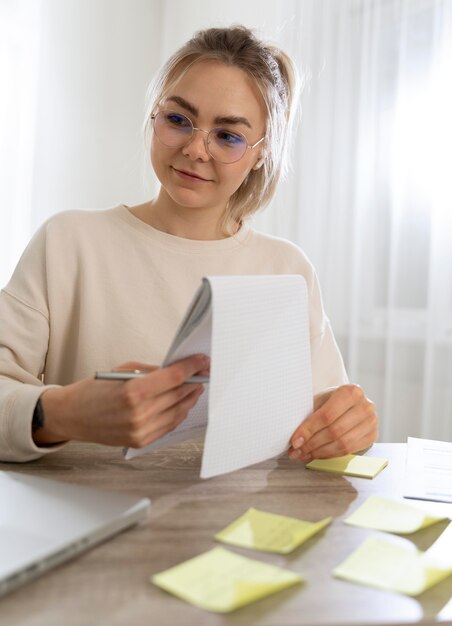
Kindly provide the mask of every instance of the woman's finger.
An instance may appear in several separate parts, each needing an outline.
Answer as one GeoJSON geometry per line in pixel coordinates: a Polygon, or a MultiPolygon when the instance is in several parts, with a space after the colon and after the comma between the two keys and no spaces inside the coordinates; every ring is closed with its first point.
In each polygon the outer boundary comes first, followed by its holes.
{"type": "Polygon", "coordinates": [[[159,366],[149,364],[136,361],[130,361],[119,365],[111,369],[111,371],[130,371],[137,370],[145,372],[152,372],[158,369],[160,369],[159,366]]]}
{"type": "Polygon", "coordinates": [[[359,386],[355,385],[345,385],[338,388],[330,395],[327,398],[323,405],[312,413],[308,418],[303,421],[291,437],[291,444],[296,448],[302,447],[310,438],[323,429],[328,427],[352,407],[361,403],[370,403],[359,386]]]}
{"type": "Polygon", "coordinates": [[[289,456],[294,459],[298,459],[306,463],[313,459],[323,459],[336,457],[354,453],[361,451],[367,448],[374,442],[376,437],[375,430],[373,425],[369,426],[368,422],[362,422],[348,432],[339,440],[332,441],[311,451],[310,453],[304,454],[301,450],[289,449],[289,456]]]}
{"type": "Polygon", "coordinates": [[[192,391],[188,395],[178,402],[170,406],[164,411],[159,413],[157,416],[153,413],[147,416],[147,420],[144,421],[142,429],[135,432],[132,441],[126,445],[133,447],[143,447],[165,435],[175,429],[187,416],[189,411],[193,408],[204,391],[203,387],[198,387],[196,390],[192,391]]]}
{"type": "Polygon", "coordinates": [[[148,375],[128,381],[129,389],[131,393],[136,395],[137,399],[142,400],[159,395],[169,390],[183,385],[185,381],[194,375],[206,369],[209,365],[210,359],[205,355],[194,355],[165,367],[159,368],[148,375]]]}
{"type": "MultiPolygon", "coordinates": [[[[152,415],[157,416],[166,413],[173,407],[177,405],[192,394],[199,394],[205,387],[201,384],[185,384],[162,393],[157,396],[150,399],[143,403],[142,407],[143,413],[148,416],[152,415]]],[[[148,417],[143,417],[144,420],[149,419],[148,417]]]]}
{"type": "Polygon", "coordinates": [[[300,447],[304,455],[309,454],[315,450],[332,442],[336,442],[339,448],[344,441],[344,449],[349,440],[349,434],[357,425],[376,421],[375,411],[372,403],[366,404],[362,403],[349,409],[342,415],[317,432],[311,437],[300,447]]]}

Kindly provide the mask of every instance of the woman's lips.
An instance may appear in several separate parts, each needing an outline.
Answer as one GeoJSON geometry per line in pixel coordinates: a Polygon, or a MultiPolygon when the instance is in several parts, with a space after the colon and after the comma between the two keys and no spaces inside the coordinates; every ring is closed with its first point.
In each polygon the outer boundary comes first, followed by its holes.
{"type": "Polygon", "coordinates": [[[192,172],[185,170],[180,170],[176,168],[172,167],[173,170],[177,175],[185,180],[190,180],[194,182],[209,182],[209,180],[202,177],[192,172]]]}

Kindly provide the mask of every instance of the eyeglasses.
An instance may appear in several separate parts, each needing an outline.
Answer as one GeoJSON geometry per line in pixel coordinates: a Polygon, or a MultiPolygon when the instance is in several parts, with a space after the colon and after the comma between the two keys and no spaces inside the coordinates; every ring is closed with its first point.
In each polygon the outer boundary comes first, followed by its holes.
{"type": "Polygon", "coordinates": [[[176,148],[182,147],[191,141],[196,130],[207,134],[206,149],[210,156],[216,161],[225,164],[231,164],[240,160],[245,154],[248,149],[252,150],[263,141],[265,137],[250,146],[245,136],[240,133],[234,132],[224,128],[214,128],[208,131],[195,127],[190,119],[182,114],[170,111],[160,111],[151,115],[155,136],[164,146],[176,148]]]}

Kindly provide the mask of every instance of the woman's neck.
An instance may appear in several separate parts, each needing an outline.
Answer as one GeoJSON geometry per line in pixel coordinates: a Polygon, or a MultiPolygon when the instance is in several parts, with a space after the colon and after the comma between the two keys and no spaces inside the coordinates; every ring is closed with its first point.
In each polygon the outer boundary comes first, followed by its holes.
{"type": "MultiPolygon", "coordinates": [[[[207,209],[201,208],[171,207],[165,206],[160,197],[143,204],[129,208],[132,214],[144,222],[156,229],[169,234],[179,237],[194,240],[216,240],[223,239],[230,236],[224,232],[222,216],[218,215],[218,211],[211,211],[207,209]]],[[[231,235],[239,230],[239,225],[233,229],[231,235]]]]}

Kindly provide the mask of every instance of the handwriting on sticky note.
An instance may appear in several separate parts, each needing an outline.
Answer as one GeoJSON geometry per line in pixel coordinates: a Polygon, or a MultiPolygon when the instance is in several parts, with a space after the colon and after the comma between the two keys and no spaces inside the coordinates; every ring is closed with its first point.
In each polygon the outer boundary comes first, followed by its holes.
{"type": "Polygon", "coordinates": [[[276,514],[265,512],[250,508],[246,513],[215,535],[215,539],[230,544],[260,550],[285,554],[290,552],[331,523],[333,518],[329,517],[314,523],[276,514]]]}
{"type": "Polygon", "coordinates": [[[409,505],[378,496],[370,496],[357,510],[344,520],[346,524],[401,534],[408,534],[444,520],[444,517],[433,517],[428,515],[423,511],[409,505]]]}
{"type": "Polygon", "coordinates": [[[216,612],[226,613],[254,601],[301,582],[303,579],[299,574],[235,554],[220,547],[218,547],[158,574],[154,575],[151,580],[154,584],[184,600],[201,608],[216,612]]]}
{"type": "Polygon", "coordinates": [[[395,544],[388,540],[377,537],[370,537],[365,541],[341,564],[333,572],[334,576],[353,582],[395,591],[409,595],[416,596],[444,579],[452,573],[452,561],[448,567],[429,559],[427,553],[419,552],[412,544],[407,546],[395,544]]]}
{"type": "Polygon", "coordinates": [[[387,459],[350,454],[345,456],[337,457],[329,459],[317,459],[310,462],[305,466],[309,469],[347,475],[356,477],[369,478],[373,478],[388,465],[387,459]]]}

